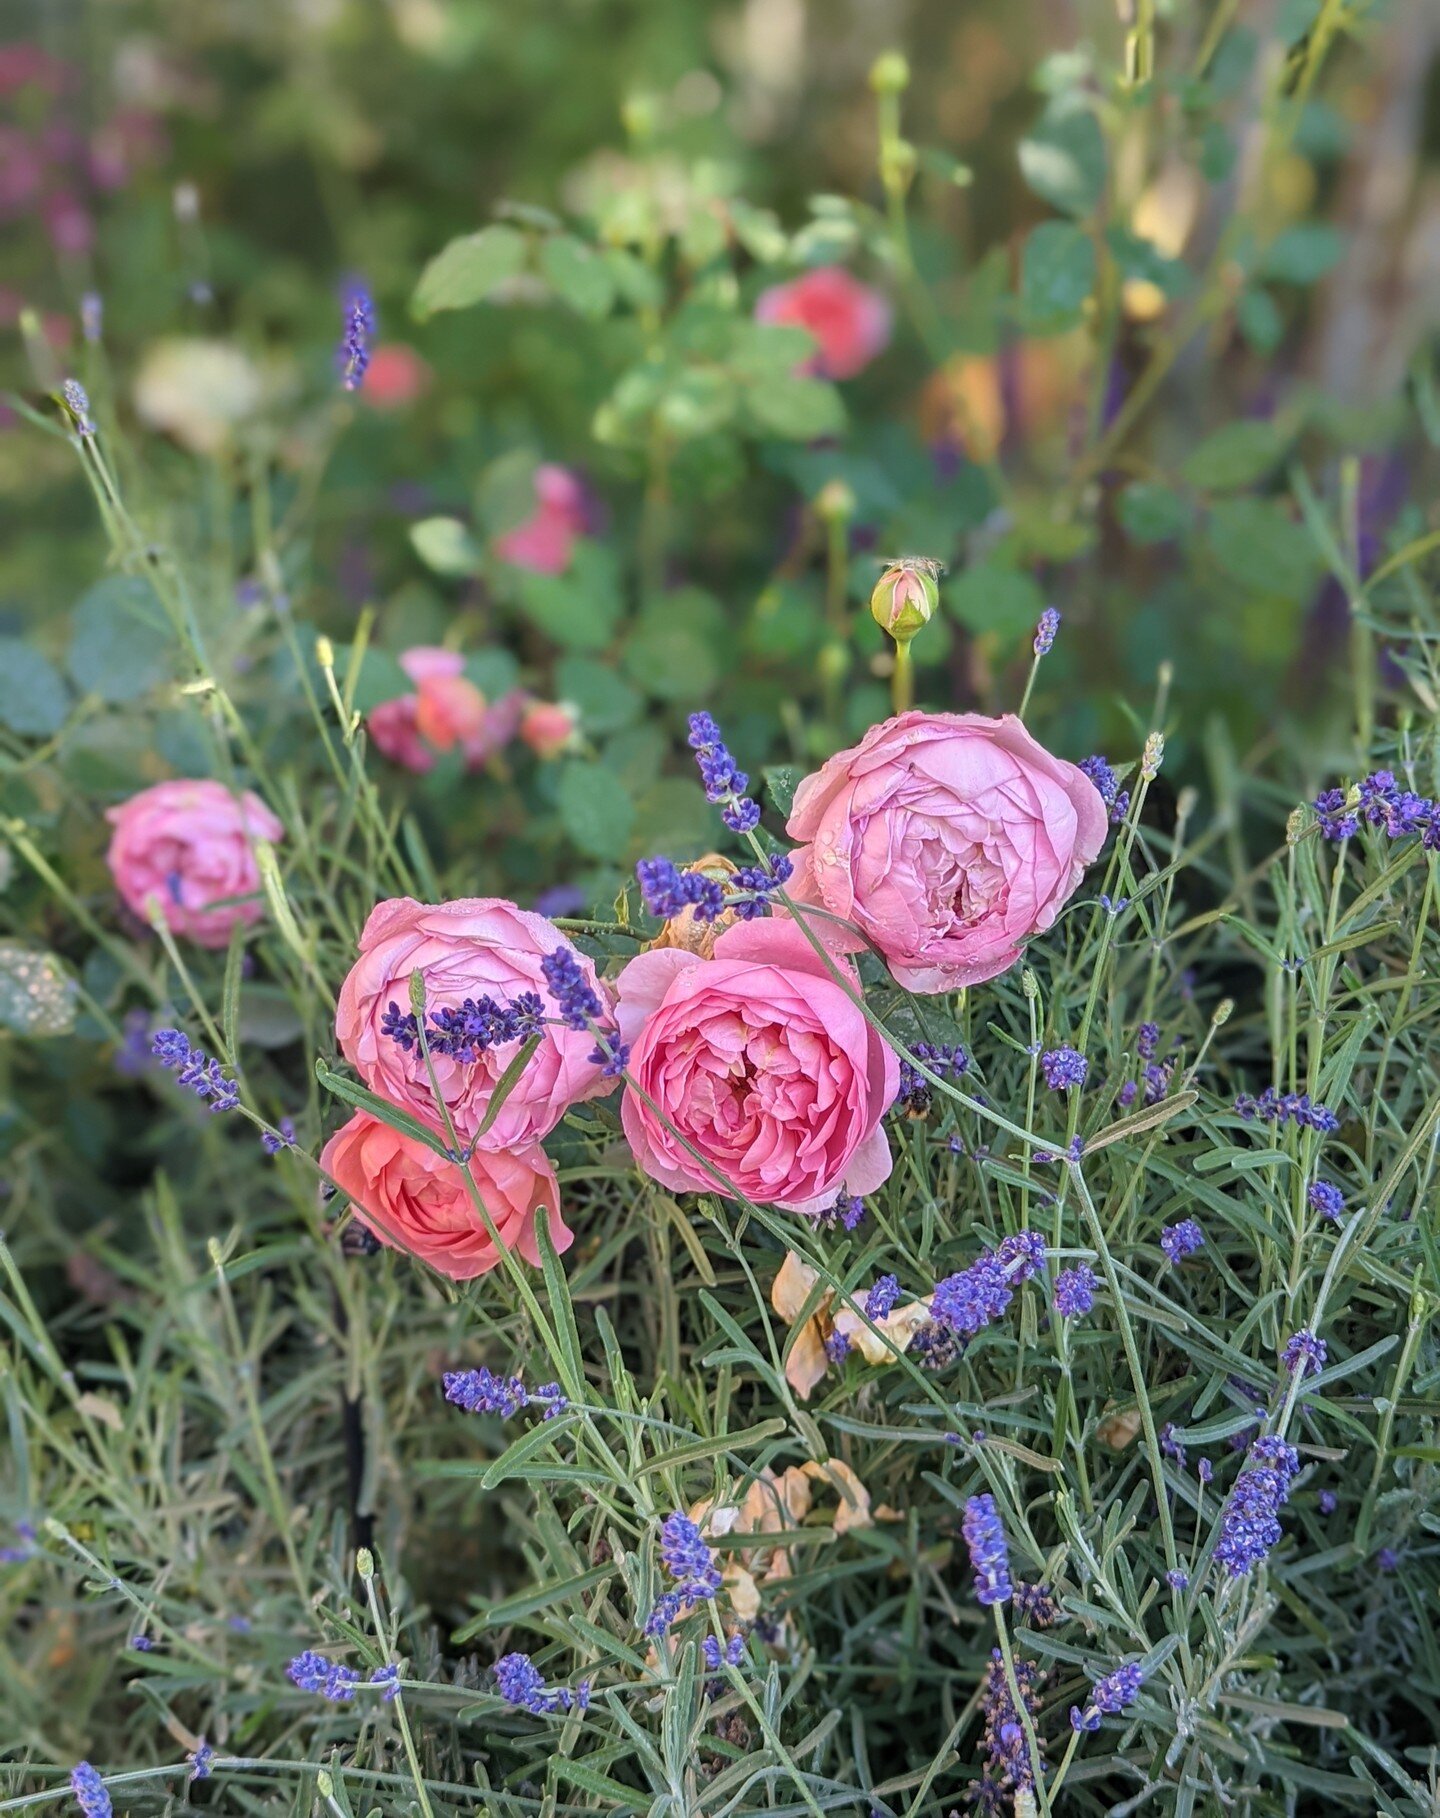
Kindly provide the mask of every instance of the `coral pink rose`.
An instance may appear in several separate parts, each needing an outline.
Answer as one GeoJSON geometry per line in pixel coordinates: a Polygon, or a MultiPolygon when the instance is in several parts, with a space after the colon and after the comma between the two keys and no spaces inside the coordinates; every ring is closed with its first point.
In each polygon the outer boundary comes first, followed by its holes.
{"type": "Polygon", "coordinates": [[[849,922],[881,952],[897,982],[914,992],[939,993],[991,979],[1015,963],[1025,938],[1049,927],[1105,841],[1108,815],[1098,791],[1079,768],[1046,752],[1013,714],[997,718],[912,711],[871,728],[858,746],[838,753],[799,785],[787,828],[792,838],[809,843],[796,853],[792,898],[820,906],[849,922]]]}
{"type": "Polygon", "coordinates": [[[558,576],[570,566],[574,542],[587,531],[587,513],[584,489],[578,477],[559,464],[541,464],[535,474],[536,507],[530,518],[495,540],[495,551],[503,560],[536,573],[558,576]]]}
{"type": "Polygon", "coordinates": [[[891,310],[885,298],[840,267],[822,267],[760,293],[754,312],[760,322],[797,326],[807,329],[817,343],[817,352],[800,367],[801,372],[833,380],[849,379],[859,373],[888,345],[891,329],[891,310]]]}
{"type": "Polygon", "coordinates": [[[464,654],[439,647],[412,647],[399,657],[400,666],[416,685],[416,692],[378,705],[367,717],[367,730],[382,755],[419,775],[434,767],[436,752],[461,747],[469,770],[479,769],[514,737],[524,710],[524,696],[516,689],[492,704],[464,675],[464,654]]]}
{"type": "MultiPolygon", "coordinates": [[[[402,1135],[366,1112],[358,1112],[325,1144],[320,1165],[351,1199],[363,1223],[381,1242],[406,1250],[454,1280],[467,1280],[496,1268],[502,1257],[475,1205],[460,1167],[416,1140],[402,1135]]],[[[469,1164],[471,1178],[505,1248],[517,1251],[529,1264],[539,1264],[537,1220],[544,1213],[555,1250],[563,1252],[574,1239],[560,1216],[556,1176],[543,1150],[536,1145],[515,1152],[475,1153],[469,1164]]]]}
{"type": "MultiPolygon", "coordinates": [[[[537,995],[552,1013],[541,968],[543,957],[570,944],[547,920],[500,898],[461,899],[436,906],[401,897],[381,903],[372,911],[360,939],[360,956],[342,986],[337,1003],[336,1032],[343,1054],[371,1090],[435,1128],[441,1125],[423,1055],[381,1030],[390,1004],[408,1014],[410,974],[422,972],[430,1014],[484,996],[506,1005],[525,993],[537,995]]],[[[482,1140],[489,1151],[531,1145],[546,1135],[572,1105],[612,1089],[590,1056],[596,1045],[592,1035],[549,1023],[524,1072],[482,1140]]],[[[472,1061],[432,1052],[435,1076],[459,1136],[472,1140],[488,1108],[495,1084],[519,1049],[508,1043],[472,1061]]],[[[588,959],[575,953],[583,975],[604,1001],[606,993],[588,959]]]]}
{"type": "MultiPolygon", "coordinates": [[[[826,1209],[842,1190],[856,1195],[873,1191],[888,1177],[893,1163],[881,1122],[898,1089],[898,1062],[801,931],[789,918],[738,924],[719,937],[710,960],[680,948],[655,949],[634,958],[620,975],[618,1017],[622,1039],[631,1046],[630,1073],[639,1088],[725,1181],[752,1201],[810,1214],[826,1209]]],[[[622,1104],[622,1124],[640,1169],[674,1190],[724,1191],[631,1087],[622,1104]]],[[[850,961],[831,961],[856,989],[850,961]]]]}
{"type": "Polygon", "coordinates": [[[158,900],[164,921],[173,932],[210,948],[227,946],[234,924],[259,922],[265,915],[260,875],[253,848],[255,839],[276,842],[284,836],[283,825],[256,795],[246,790],[237,797],[219,782],[208,780],[172,780],[145,789],[105,815],[114,828],[106,858],[121,897],[133,912],[147,919],[146,898],[158,900]]]}
{"type": "Polygon", "coordinates": [[[430,367],[414,349],[403,343],[382,343],[372,350],[361,393],[362,400],[379,410],[397,410],[406,407],[429,389],[432,376],[430,367]]]}
{"type": "Polygon", "coordinates": [[[541,758],[551,758],[563,752],[573,740],[578,724],[577,716],[572,708],[565,704],[556,704],[534,701],[524,710],[519,726],[519,735],[522,741],[541,758]]]}

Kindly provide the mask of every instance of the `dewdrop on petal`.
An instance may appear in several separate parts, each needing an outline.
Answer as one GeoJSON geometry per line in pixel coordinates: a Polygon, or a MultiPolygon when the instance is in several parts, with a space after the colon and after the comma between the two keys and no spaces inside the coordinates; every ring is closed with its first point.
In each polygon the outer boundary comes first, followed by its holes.
{"type": "Polygon", "coordinates": [[[871,617],[899,644],[907,644],[932,618],[938,606],[938,578],[942,565],[931,559],[906,557],[888,566],[873,590],[870,603],[871,617]]]}

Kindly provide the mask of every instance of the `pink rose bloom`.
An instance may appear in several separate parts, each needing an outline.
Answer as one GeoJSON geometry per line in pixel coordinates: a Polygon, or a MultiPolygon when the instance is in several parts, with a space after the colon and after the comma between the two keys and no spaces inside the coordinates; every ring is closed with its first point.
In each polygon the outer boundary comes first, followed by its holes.
{"type": "Polygon", "coordinates": [[[522,741],[542,759],[557,756],[570,745],[577,729],[578,720],[574,710],[565,704],[553,704],[535,701],[525,708],[519,724],[519,735],[522,741]]]}
{"type": "Polygon", "coordinates": [[[856,747],[838,753],[798,786],[787,831],[806,846],[796,852],[792,897],[824,908],[851,923],[885,958],[897,983],[917,993],[945,992],[993,978],[1016,961],[1025,938],[1049,927],[1105,841],[1108,817],[1100,794],[1079,768],[1046,752],[1013,714],[997,718],[912,711],[873,727],[856,747]]]}
{"type": "Polygon", "coordinates": [[[372,350],[360,395],[363,402],[381,410],[400,410],[414,402],[429,389],[432,379],[431,369],[426,361],[406,343],[381,343],[372,350]]]}
{"type": "Polygon", "coordinates": [[[541,464],[535,471],[536,510],[520,525],[497,538],[494,545],[498,557],[537,574],[560,575],[569,567],[575,540],[585,534],[588,516],[583,485],[577,476],[558,464],[541,464]]]}
{"type": "Polygon", "coordinates": [[[891,308],[883,295],[860,282],[842,267],[822,267],[762,292],[755,305],[755,316],[758,321],[806,328],[817,343],[817,352],[798,369],[802,373],[833,380],[849,379],[859,373],[888,345],[891,331],[891,308]]]}
{"type": "Polygon", "coordinates": [[[168,929],[207,947],[225,947],[235,923],[255,923],[265,916],[260,876],[253,849],[254,840],[279,841],[285,833],[282,824],[254,793],[246,791],[237,798],[219,782],[208,780],[171,780],[146,789],[105,813],[114,828],[106,859],[122,899],[135,914],[148,920],[146,898],[156,897],[168,929]]]}
{"type": "MultiPolygon", "coordinates": [[[[898,1061],[792,920],[739,923],[718,937],[711,960],[680,948],[655,949],[635,957],[619,976],[618,1018],[622,1039],[631,1045],[630,1071],[638,1086],[730,1186],[753,1201],[809,1214],[825,1210],[842,1190],[859,1196],[877,1188],[891,1173],[891,1155],[881,1122],[898,1089],[898,1061]]],[[[724,1191],[631,1088],[622,1103],[622,1125],[640,1169],[675,1191],[724,1191]]],[[[857,990],[850,961],[832,961],[857,990]]]]}
{"type": "MultiPolygon", "coordinates": [[[[321,1166],[352,1201],[360,1219],[382,1243],[408,1251],[453,1280],[468,1280],[497,1267],[502,1257],[474,1203],[460,1167],[365,1112],[358,1112],[330,1138],[321,1155],[321,1166]]],[[[574,1241],[559,1212],[557,1176],[543,1150],[536,1144],[517,1152],[475,1153],[469,1164],[471,1177],[506,1249],[514,1249],[532,1266],[540,1263],[536,1223],[542,1213],[548,1218],[551,1241],[561,1253],[574,1241]]]]}
{"type": "Polygon", "coordinates": [[[478,770],[514,737],[524,710],[524,696],[516,689],[492,704],[463,674],[464,654],[439,647],[412,647],[399,657],[400,666],[416,685],[416,692],[379,705],[367,717],[367,730],[381,754],[418,775],[433,769],[436,752],[461,747],[469,770],[478,770]]]}
{"type": "MultiPolygon", "coordinates": [[[[460,899],[435,906],[404,898],[382,902],[372,911],[361,936],[359,958],[340,989],[335,1032],[345,1057],[372,1091],[433,1127],[442,1127],[423,1056],[381,1031],[389,1005],[409,1013],[409,979],[416,970],[424,975],[429,1013],[456,1007],[468,999],[490,998],[507,1005],[525,992],[538,996],[551,1013],[540,962],[547,954],[570,945],[549,921],[500,898],[460,899]]],[[[592,1035],[551,1023],[546,1027],[534,1055],[482,1141],[488,1151],[528,1146],[545,1137],[572,1105],[612,1089],[590,1056],[596,1045],[592,1035]]],[[[486,1114],[495,1084],[519,1049],[509,1043],[470,1061],[432,1052],[432,1063],[442,1096],[461,1139],[471,1141],[486,1114]]],[[[583,975],[604,1001],[607,994],[588,959],[576,953],[583,975]]]]}

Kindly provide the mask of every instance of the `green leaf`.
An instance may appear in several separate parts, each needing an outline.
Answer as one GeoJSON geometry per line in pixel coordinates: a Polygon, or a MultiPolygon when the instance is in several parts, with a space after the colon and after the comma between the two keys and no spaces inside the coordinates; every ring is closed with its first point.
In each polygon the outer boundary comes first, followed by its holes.
{"type": "Polygon", "coordinates": [[[1121,227],[1112,227],[1105,233],[1106,242],[1123,279],[1153,283],[1166,297],[1176,297],[1190,287],[1190,272],[1182,261],[1162,253],[1153,243],[1121,227]]]}
{"type": "Polygon", "coordinates": [[[997,563],[982,563],[963,572],[944,588],[944,597],[950,612],[975,633],[994,632],[1005,642],[1033,628],[1045,606],[1045,598],[1036,582],[1029,575],[997,563]]]}
{"type": "Polygon", "coordinates": [[[645,852],[662,852],[676,860],[694,859],[713,848],[720,831],[716,810],[707,802],[699,782],[683,777],[660,777],[637,798],[635,835],[632,844],[645,852]]]}
{"type": "Polygon", "coordinates": [[[1338,263],[1344,252],[1344,238],[1338,229],[1327,223],[1312,222],[1298,224],[1282,231],[1265,254],[1258,276],[1303,287],[1316,282],[1338,263]]]}
{"type": "Polygon", "coordinates": [[[411,543],[420,559],[436,574],[449,578],[456,578],[475,574],[480,562],[480,551],[466,526],[456,517],[436,516],[412,523],[409,533],[411,543]]]}
{"type": "Polygon", "coordinates": [[[1202,490],[1231,490],[1251,484],[1273,467],[1283,453],[1284,442],[1273,424],[1259,421],[1242,421],[1226,425],[1201,441],[1184,462],[1181,472],[1188,483],[1202,490]]]}
{"type": "Polygon", "coordinates": [[[1097,118],[1087,109],[1071,106],[1063,112],[1050,111],[1018,148],[1022,176],[1031,190],[1060,211],[1078,217],[1091,213],[1099,201],[1104,187],[1106,164],[1104,138],[1097,118]]]}
{"type": "Polygon", "coordinates": [[[519,578],[519,606],[526,616],[553,641],[570,649],[597,650],[611,642],[623,609],[617,557],[612,548],[582,539],[575,546],[569,571],[559,576],[522,573],[519,578]]]}
{"type": "Polygon", "coordinates": [[[524,268],[529,250],[526,235],[514,228],[499,223],[453,240],[425,266],[412,299],[412,314],[421,321],[440,311],[469,307],[482,301],[524,268]]]}
{"type": "Polygon", "coordinates": [[[555,667],[555,687],[558,698],[578,707],[585,732],[592,734],[603,734],[631,725],[640,714],[642,703],[641,695],[610,667],[587,657],[572,655],[561,659],[555,667]]]}
{"type": "Polygon", "coordinates": [[[602,255],[619,297],[635,309],[657,308],[663,300],[664,294],[663,284],[655,272],[635,255],[620,248],[607,248],[602,255]]]}
{"type": "Polygon", "coordinates": [[[316,1079],[322,1087],[352,1107],[367,1112],[399,1133],[421,1143],[439,1155],[448,1155],[445,1139],[414,1117],[344,1076],[334,1072],[319,1058],[315,1064],[316,1079]]]}
{"type": "Polygon", "coordinates": [[[538,1422],[508,1446],[505,1451],[486,1468],[481,1478],[481,1487],[486,1489],[494,1488],[516,1473],[519,1467],[559,1439],[571,1427],[578,1424],[578,1416],[562,1415],[553,1420],[538,1422]]]}
{"type": "Polygon", "coordinates": [[[776,215],[771,210],[759,208],[736,198],[728,204],[729,217],[737,239],[745,251],[760,265],[777,264],[785,255],[787,243],[785,233],[776,215]]]}
{"type": "Polygon", "coordinates": [[[1174,538],[1183,530],[1188,520],[1188,513],[1183,499],[1169,487],[1153,482],[1134,482],[1124,488],[1117,498],[1117,513],[1120,524],[1131,541],[1144,546],[1161,543],[1174,538]]]}
{"type": "Polygon", "coordinates": [[[1052,331],[1069,327],[1079,320],[1082,306],[1094,289],[1096,278],[1096,257],[1093,243],[1083,231],[1070,223],[1046,222],[1035,228],[1026,241],[1022,256],[1020,296],[1023,315],[1030,328],[1052,331]]]}
{"type": "Polygon", "coordinates": [[[173,675],[174,634],[150,582],[135,576],[111,575],[101,580],[85,594],[73,613],[67,665],[76,685],[112,704],[136,699],[173,675]]]}
{"type": "Polygon", "coordinates": [[[592,319],[601,319],[610,312],[616,298],[616,281],[612,269],[595,249],[574,235],[556,234],[543,241],[540,252],[540,270],[559,298],[578,313],[592,319]]]}
{"type": "Polygon", "coordinates": [[[69,691],[61,674],[47,658],[18,638],[0,638],[0,723],[16,734],[27,737],[46,737],[56,732],[63,723],[69,707],[69,691]]]}
{"type": "Polygon", "coordinates": [[[75,1026],[77,986],[53,954],[9,939],[0,941],[0,1027],[28,1037],[50,1037],[68,1034],[75,1026]]]}
{"type": "Polygon", "coordinates": [[[566,762],[561,774],[557,794],[561,821],[572,842],[589,857],[614,859],[627,848],[635,817],[634,801],[614,773],[602,766],[581,761],[566,762]]]}
{"type": "Polygon", "coordinates": [[[842,432],[846,423],[846,413],[836,386],[825,381],[791,374],[766,378],[748,387],[745,396],[750,414],[761,430],[788,440],[809,441],[842,432]]]}
{"type": "Polygon", "coordinates": [[[1279,309],[1269,292],[1256,286],[1242,292],[1236,304],[1236,321],[1245,339],[1256,351],[1266,354],[1273,352],[1282,340],[1284,325],[1279,309]]]}
{"type": "Polygon", "coordinates": [[[1219,501],[1212,509],[1206,534],[1210,554],[1225,575],[1250,594],[1269,595],[1295,602],[1303,601],[1318,580],[1322,565],[1322,556],[1305,530],[1291,520],[1280,506],[1260,499],[1242,498],[1219,501]]]}
{"type": "Polygon", "coordinates": [[[792,809],[797,788],[801,779],[800,773],[792,766],[767,766],[762,773],[768,799],[781,815],[788,817],[792,809]]]}
{"type": "Polygon", "coordinates": [[[657,415],[662,425],[678,440],[687,441],[712,433],[730,421],[737,402],[736,388],[729,374],[716,367],[695,367],[684,371],[662,395],[657,406],[657,415]]]}
{"type": "Polygon", "coordinates": [[[716,652],[700,631],[678,612],[672,619],[651,618],[639,624],[626,640],[622,663],[626,672],[646,693],[663,700],[700,701],[713,689],[721,672],[716,652]]]}

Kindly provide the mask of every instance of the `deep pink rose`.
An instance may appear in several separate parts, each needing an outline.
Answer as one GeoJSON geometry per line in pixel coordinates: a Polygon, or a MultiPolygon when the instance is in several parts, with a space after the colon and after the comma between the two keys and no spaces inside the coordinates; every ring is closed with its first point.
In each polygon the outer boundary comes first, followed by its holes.
{"type": "Polygon", "coordinates": [[[420,775],[434,767],[436,753],[460,747],[469,770],[478,770],[514,737],[526,702],[522,692],[514,690],[492,703],[463,674],[465,658],[459,651],[424,646],[407,649],[397,660],[416,687],[415,692],[380,704],[367,715],[367,729],[376,747],[390,760],[420,775]]]}
{"type": "Polygon", "coordinates": [[[265,916],[260,875],[253,849],[254,840],[279,841],[285,832],[281,823],[256,795],[246,790],[237,797],[219,782],[208,780],[173,780],[154,785],[105,813],[114,828],[106,858],[120,894],[131,911],[148,920],[146,898],[152,896],[159,902],[166,925],[175,933],[208,947],[224,947],[235,923],[254,923],[265,916]]]}
{"type": "Polygon", "coordinates": [[[790,894],[847,920],[879,950],[900,985],[920,993],[944,992],[993,978],[1016,961],[1024,938],[1049,927],[1105,841],[1108,814],[1099,793],[1079,768],[1044,751],[1015,716],[934,714],[912,711],[871,728],[858,746],[838,753],[798,787],[787,829],[793,839],[809,843],[793,855],[796,871],[790,894]]]}
{"type": "MultiPolygon", "coordinates": [[[[523,993],[535,993],[552,1013],[540,965],[543,956],[570,944],[549,921],[500,898],[460,899],[435,906],[402,897],[381,903],[372,911],[360,939],[360,956],[342,986],[337,1003],[336,1034],[344,1055],[370,1089],[431,1126],[442,1127],[423,1056],[382,1032],[381,1025],[390,1004],[409,1012],[409,979],[417,969],[424,975],[429,1013],[487,996],[505,1005],[523,993]]],[[[571,1105],[612,1089],[590,1056],[596,1045],[592,1035],[549,1023],[535,1053],[482,1141],[489,1151],[533,1144],[552,1130],[571,1105]]],[[[519,1049],[509,1043],[474,1060],[431,1054],[436,1077],[459,1136],[472,1140],[488,1108],[495,1084],[519,1049]]],[[[607,989],[598,983],[590,960],[576,953],[582,972],[604,1001],[607,989]]]]}
{"type": "MultiPolygon", "coordinates": [[[[719,936],[711,960],[680,948],[655,949],[635,957],[620,974],[618,1016],[622,1039],[631,1045],[630,1072],[638,1086],[726,1181],[750,1200],[812,1214],[828,1207],[842,1190],[861,1196],[887,1179],[893,1163],[881,1122],[898,1089],[898,1062],[794,922],[787,918],[738,924],[719,936]]],[[[674,1190],[724,1190],[629,1086],[622,1104],[622,1124],[640,1169],[674,1190]]],[[[856,988],[850,961],[831,961],[856,988]]]]}
{"type": "MultiPolygon", "coordinates": [[[[358,1112],[327,1141],[320,1164],[352,1201],[361,1220],[381,1242],[408,1251],[452,1279],[465,1281],[497,1267],[502,1257],[468,1191],[461,1167],[365,1112],[358,1112]]],[[[539,1262],[537,1219],[542,1212],[548,1219],[551,1241],[561,1253],[574,1241],[559,1212],[557,1176],[541,1147],[534,1145],[517,1151],[476,1152],[469,1162],[470,1175],[503,1243],[533,1265],[539,1262]]]]}
{"type": "Polygon", "coordinates": [[[588,515],[583,485],[577,476],[561,465],[541,464],[535,474],[536,506],[531,516],[520,525],[495,539],[495,552],[506,561],[538,574],[561,575],[570,565],[574,542],[586,532],[588,515]]]}
{"type": "Polygon", "coordinates": [[[756,320],[805,328],[817,343],[817,352],[798,370],[833,381],[851,378],[860,372],[888,345],[891,329],[891,309],[884,296],[859,281],[842,267],[823,267],[761,292],[755,307],[756,320]]]}

